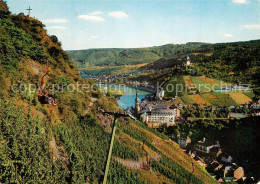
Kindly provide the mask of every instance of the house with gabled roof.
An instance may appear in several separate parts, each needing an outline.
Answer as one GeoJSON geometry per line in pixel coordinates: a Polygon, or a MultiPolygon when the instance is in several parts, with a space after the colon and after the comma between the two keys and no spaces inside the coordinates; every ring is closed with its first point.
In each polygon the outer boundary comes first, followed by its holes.
{"type": "Polygon", "coordinates": [[[198,141],[195,145],[195,149],[198,151],[205,153],[208,153],[206,154],[210,153],[210,150],[214,147],[220,147],[219,143],[217,142],[218,143],[213,143],[210,141],[209,141],[205,138],[202,139],[204,140],[198,141]]]}

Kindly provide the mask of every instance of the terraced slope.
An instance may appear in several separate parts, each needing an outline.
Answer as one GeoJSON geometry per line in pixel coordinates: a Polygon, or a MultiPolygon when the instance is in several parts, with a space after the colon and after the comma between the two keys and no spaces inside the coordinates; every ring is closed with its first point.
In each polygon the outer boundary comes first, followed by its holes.
{"type": "MultiPolygon", "coordinates": [[[[230,85],[230,83],[210,78],[203,76],[190,76],[176,75],[169,80],[164,86],[166,97],[172,97],[179,96],[184,104],[197,104],[203,106],[208,106],[212,105],[219,106],[227,106],[243,104],[247,103],[252,101],[251,97],[254,97],[254,93],[252,91],[244,92],[214,92],[214,89],[220,88],[224,88],[230,85]]],[[[178,103],[176,99],[174,103],[178,103]]]]}
{"type": "MultiPolygon", "coordinates": [[[[195,174],[191,178],[191,183],[217,183],[206,171],[206,170],[187,155],[182,151],[176,143],[170,140],[163,138],[167,138],[162,134],[156,133],[157,135],[154,134],[155,130],[150,129],[139,122],[131,122],[127,124],[119,123],[118,141],[130,147],[131,150],[133,150],[139,154],[139,160],[134,161],[143,161],[145,155],[141,148],[143,140],[145,143],[145,148],[149,155],[150,159],[152,163],[152,171],[147,171],[141,170],[140,177],[147,177],[155,173],[159,174],[159,178],[163,178],[165,177],[169,178],[172,183],[180,182],[181,183],[187,183],[189,175],[192,171],[192,162],[195,166],[195,174]]],[[[150,182],[153,183],[158,182],[158,179],[150,182]]],[[[160,183],[164,181],[162,179],[160,183]]],[[[153,178],[152,176],[148,178],[153,178]]]]}

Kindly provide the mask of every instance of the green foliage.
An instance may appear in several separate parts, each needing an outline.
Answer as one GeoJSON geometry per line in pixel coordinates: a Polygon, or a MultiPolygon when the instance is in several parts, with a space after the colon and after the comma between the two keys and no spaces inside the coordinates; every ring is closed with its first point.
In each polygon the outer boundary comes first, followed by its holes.
{"type": "Polygon", "coordinates": [[[0,105],[1,112],[6,112],[0,114],[0,154],[0,183],[55,183],[57,180],[60,183],[66,183],[66,178],[68,175],[68,171],[61,162],[54,163],[50,154],[48,146],[51,134],[51,125],[47,122],[42,122],[37,118],[33,118],[31,114],[27,116],[23,113],[23,109],[19,109],[12,104],[4,104],[1,100],[0,105]]]}
{"type": "MultiPolygon", "coordinates": [[[[110,139],[110,135],[104,131],[103,127],[97,123],[95,119],[90,116],[87,116],[79,122],[69,123],[65,124],[61,124],[55,127],[55,134],[57,135],[56,139],[63,142],[69,155],[69,159],[71,171],[70,170],[71,180],[74,183],[84,183],[88,180],[92,183],[96,183],[102,181],[101,173],[105,168],[106,159],[108,151],[110,139]]],[[[115,161],[113,160],[110,167],[108,181],[109,179],[109,183],[114,183],[114,181],[131,181],[132,184],[136,179],[138,182],[137,175],[133,172],[127,170],[115,161]],[[134,178],[127,178],[131,176],[134,178]]],[[[117,156],[121,158],[128,159],[138,159],[138,155],[126,146],[122,144],[115,140],[113,151],[113,156],[117,156]]]]}
{"type": "Polygon", "coordinates": [[[254,41],[242,42],[228,43],[216,44],[209,46],[213,53],[214,54],[210,56],[206,56],[200,55],[190,57],[193,61],[197,63],[196,68],[199,74],[205,75],[209,77],[215,78],[226,81],[246,83],[253,84],[259,86],[259,79],[257,76],[259,72],[260,60],[260,44],[259,40],[252,40],[254,41]],[[234,74],[229,73],[234,71],[234,74]]]}
{"type": "Polygon", "coordinates": [[[248,91],[242,92],[250,98],[254,98],[255,96],[254,92],[250,91],[247,92],[248,91]]]}
{"type": "Polygon", "coordinates": [[[111,65],[109,66],[130,65],[144,63],[155,61],[163,57],[168,58],[172,58],[173,55],[178,53],[179,54],[183,53],[185,48],[191,51],[204,44],[202,43],[188,43],[186,44],[177,44],[179,45],[170,44],[157,47],[144,48],[128,49],[93,49],[85,50],[67,51],[70,57],[70,59],[74,60],[77,67],[85,67],[85,63],[88,62],[90,66],[104,66],[111,65]]]}
{"type": "Polygon", "coordinates": [[[129,147],[124,144],[120,144],[118,140],[116,138],[114,143],[113,150],[113,155],[117,156],[124,159],[132,159],[137,160],[139,159],[139,155],[135,152],[130,149],[129,147]]]}
{"type": "Polygon", "coordinates": [[[8,74],[14,73],[13,72],[13,71],[18,69],[18,61],[24,57],[29,57],[35,60],[42,61],[44,61],[47,55],[46,54],[43,49],[38,44],[33,41],[32,42],[32,37],[28,34],[17,28],[10,18],[5,18],[7,19],[0,19],[0,24],[2,25],[0,29],[0,52],[2,53],[0,57],[0,60],[2,60],[2,63],[8,74]]]}
{"type": "Polygon", "coordinates": [[[120,164],[118,163],[114,160],[112,160],[110,168],[108,175],[108,183],[112,184],[117,183],[123,183],[136,184],[140,184],[144,183],[144,182],[140,180],[139,175],[137,172],[134,172],[127,169],[120,164]]]}
{"type": "Polygon", "coordinates": [[[208,96],[202,94],[202,97],[206,100],[210,102],[210,103],[215,105],[218,106],[231,106],[235,105],[236,106],[238,105],[228,94],[220,92],[213,92],[212,95],[213,95],[217,98],[214,99],[206,97],[208,96]]]}
{"type": "MultiPolygon", "coordinates": [[[[181,183],[185,184],[188,183],[190,177],[190,183],[197,183],[195,184],[205,183],[199,179],[195,176],[191,174],[187,171],[183,168],[164,155],[162,155],[162,156],[159,163],[155,161],[153,161],[152,159],[151,164],[154,170],[156,170],[161,173],[165,176],[169,178],[175,183],[181,183]]],[[[209,176],[208,175],[206,183],[219,183],[209,176]]],[[[198,169],[195,165],[195,173],[197,169],[198,169]]]]}
{"type": "Polygon", "coordinates": [[[168,97],[182,96],[183,95],[188,93],[185,90],[185,88],[186,86],[182,75],[177,75],[173,77],[170,80],[164,84],[165,95],[168,97]]]}
{"type": "Polygon", "coordinates": [[[198,103],[189,95],[185,95],[181,97],[182,101],[186,104],[188,104],[193,105],[198,103]]]}

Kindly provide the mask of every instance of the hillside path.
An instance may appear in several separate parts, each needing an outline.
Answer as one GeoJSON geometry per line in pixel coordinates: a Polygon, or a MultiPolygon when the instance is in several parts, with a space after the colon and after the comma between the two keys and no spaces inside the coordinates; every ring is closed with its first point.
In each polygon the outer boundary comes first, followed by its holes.
{"type": "Polygon", "coordinates": [[[90,102],[88,108],[83,112],[83,116],[86,116],[89,111],[94,104],[97,99],[98,98],[90,98],[90,102]]]}

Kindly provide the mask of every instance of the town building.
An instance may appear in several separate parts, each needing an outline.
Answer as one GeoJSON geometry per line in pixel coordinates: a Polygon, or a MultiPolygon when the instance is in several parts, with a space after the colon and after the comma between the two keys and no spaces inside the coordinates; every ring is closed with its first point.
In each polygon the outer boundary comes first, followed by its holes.
{"type": "Polygon", "coordinates": [[[221,158],[222,161],[227,163],[231,163],[233,159],[229,154],[229,156],[223,155],[221,158]]]}
{"type": "Polygon", "coordinates": [[[186,148],[189,143],[191,143],[191,139],[189,137],[185,136],[179,136],[177,141],[178,143],[181,148],[186,148]]]}
{"type": "Polygon", "coordinates": [[[157,128],[164,124],[168,126],[174,125],[175,123],[175,116],[174,109],[168,109],[166,105],[166,107],[162,106],[158,106],[154,109],[151,109],[151,111],[146,112],[143,114],[141,116],[142,121],[145,122],[148,126],[153,128],[157,128]]]}
{"type": "Polygon", "coordinates": [[[214,143],[209,142],[206,138],[205,139],[204,137],[202,141],[197,141],[199,142],[195,144],[195,149],[198,151],[205,153],[208,153],[206,154],[210,153],[210,150],[215,147],[220,147],[219,143],[218,142],[214,144],[214,143]]]}
{"type": "Polygon", "coordinates": [[[175,118],[177,119],[181,118],[181,115],[180,108],[174,108],[173,111],[174,109],[175,118]]]}
{"type": "Polygon", "coordinates": [[[234,172],[234,179],[235,177],[237,181],[238,180],[244,177],[245,173],[244,174],[244,169],[242,167],[238,167],[234,172]]]}
{"type": "Polygon", "coordinates": [[[247,116],[243,113],[229,113],[228,116],[228,118],[234,118],[237,119],[244,118],[247,116]]]}

